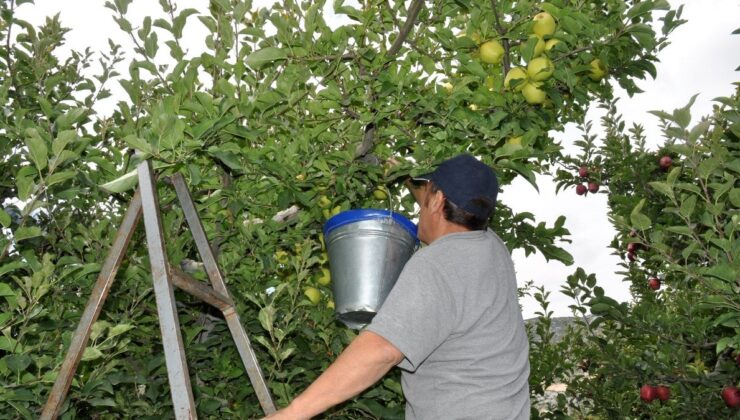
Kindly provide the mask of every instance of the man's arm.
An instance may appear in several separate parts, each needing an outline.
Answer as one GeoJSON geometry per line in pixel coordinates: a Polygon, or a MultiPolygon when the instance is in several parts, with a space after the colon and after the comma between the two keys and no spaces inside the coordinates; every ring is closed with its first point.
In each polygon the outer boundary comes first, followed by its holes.
{"type": "Polygon", "coordinates": [[[353,397],[372,385],[385,375],[389,370],[403,359],[404,355],[392,344],[380,335],[364,330],[339,356],[304,392],[294,399],[288,407],[267,417],[274,420],[283,419],[308,419],[323,412],[329,408],[353,397]]]}

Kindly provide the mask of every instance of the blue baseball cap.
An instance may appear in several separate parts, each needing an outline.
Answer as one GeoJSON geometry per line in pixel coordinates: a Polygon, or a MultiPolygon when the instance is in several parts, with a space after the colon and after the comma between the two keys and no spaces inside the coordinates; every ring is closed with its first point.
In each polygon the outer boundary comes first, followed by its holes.
{"type": "Polygon", "coordinates": [[[488,166],[469,154],[461,154],[443,162],[431,173],[412,178],[417,181],[431,181],[443,192],[447,199],[458,207],[482,219],[488,219],[492,213],[495,206],[498,190],[498,180],[493,170],[488,166]]]}

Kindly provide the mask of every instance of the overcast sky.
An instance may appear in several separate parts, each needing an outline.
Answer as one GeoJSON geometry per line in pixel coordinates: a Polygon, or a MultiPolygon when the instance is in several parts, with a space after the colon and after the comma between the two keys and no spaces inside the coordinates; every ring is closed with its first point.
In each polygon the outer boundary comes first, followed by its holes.
{"type": "MultiPolygon", "coordinates": [[[[654,151],[661,142],[661,135],[657,128],[658,118],[646,113],[651,110],[672,110],[686,104],[692,95],[700,93],[692,112],[695,119],[710,112],[713,98],[730,95],[733,90],[732,83],[740,80],[735,70],[740,64],[740,36],[730,34],[740,26],[740,7],[737,2],[728,0],[692,0],[681,2],[673,0],[672,5],[685,4],[683,18],[689,21],[673,33],[671,45],[661,52],[657,79],[637,83],[645,92],[630,99],[622,93],[619,108],[629,128],[633,122],[644,124],[648,135],[648,143],[654,151]]],[[[596,273],[599,283],[609,295],[620,301],[629,300],[628,288],[615,274],[620,260],[608,246],[615,233],[606,217],[606,195],[601,193],[584,197],[576,196],[572,189],[554,194],[554,184],[542,177],[539,193],[524,181],[519,180],[504,189],[499,199],[517,211],[534,212],[538,221],[545,221],[550,225],[561,215],[565,215],[573,243],[563,245],[574,256],[575,265],[568,267],[556,262],[547,262],[539,255],[524,257],[523,252],[514,252],[519,285],[531,279],[551,292],[551,310],[558,316],[569,316],[571,300],[558,292],[561,285],[577,266],[583,267],[587,273],[596,273]]],[[[107,51],[108,37],[129,49],[131,44],[111,18],[112,10],[104,8],[103,0],[36,0],[35,5],[21,5],[18,10],[19,17],[37,25],[47,16],[60,12],[63,25],[73,29],[66,37],[68,47],[75,50],[91,47],[93,51],[107,51]]],[[[159,12],[158,3],[151,0],[134,0],[129,9],[130,20],[136,25],[152,10],[159,12]]],[[[582,135],[571,126],[564,133],[551,133],[566,146],[582,135]]],[[[533,299],[524,299],[522,303],[525,318],[533,317],[538,309],[533,299]]],[[[207,0],[178,2],[181,6],[205,10],[207,0]]],[[[596,127],[600,115],[595,109],[588,114],[596,127]]],[[[106,105],[112,108],[118,99],[109,99],[106,105]]],[[[269,2],[255,0],[255,6],[269,2]]],[[[203,37],[192,34],[194,39],[202,41],[203,37]]],[[[197,45],[191,45],[191,51],[197,51],[197,45]]],[[[192,24],[193,29],[202,25],[192,24]]]]}

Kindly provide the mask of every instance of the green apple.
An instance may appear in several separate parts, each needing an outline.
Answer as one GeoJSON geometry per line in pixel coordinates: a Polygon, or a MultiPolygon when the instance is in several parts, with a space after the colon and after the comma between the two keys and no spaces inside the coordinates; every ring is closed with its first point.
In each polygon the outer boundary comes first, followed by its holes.
{"type": "Polygon", "coordinates": [[[318,284],[325,286],[329,285],[331,282],[331,277],[330,270],[326,268],[322,268],[322,273],[317,279],[318,284]]]}
{"type": "Polygon", "coordinates": [[[494,40],[490,40],[482,44],[479,48],[480,57],[483,62],[490,64],[499,64],[502,60],[504,53],[504,48],[498,41],[494,40]]]}
{"type": "Polygon", "coordinates": [[[380,200],[385,200],[389,197],[385,191],[382,187],[378,187],[373,191],[373,195],[375,199],[380,200]]]}
{"type": "Polygon", "coordinates": [[[545,52],[549,52],[553,47],[561,42],[560,40],[553,38],[546,41],[545,46],[545,52]]]}
{"type": "Polygon", "coordinates": [[[520,51],[524,57],[524,47],[530,39],[536,39],[536,43],[532,57],[538,57],[544,52],[545,48],[545,41],[538,35],[533,34],[528,37],[528,40],[520,45],[520,51]]]}
{"type": "Polygon", "coordinates": [[[308,298],[311,303],[315,305],[318,304],[321,299],[321,292],[317,289],[313,287],[309,287],[304,290],[304,295],[308,298]]]}
{"type": "Polygon", "coordinates": [[[318,203],[320,207],[324,208],[328,207],[331,203],[330,199],[325,195],[321,195],[319,198],[319,203],[318,203]]]}
{"type": "Polygon", "coordinates": [[[591,61],[589,65],[590,66],[589,77],[594,81],[600,81],[607,74],[607,70],[603,63],[598,58],[591,61]]]}
{"type": "Polygon", "coordinates": [[[532,82],[527,82],[522,89],[522,93],[527,103],[532,104],[540,104],[544,103],[547,98],[545,91],[539,88],[542,83],[532,82]]]}
{"type": "Polygon", "coordinates": [[[506,144],[508,145],[521,146],[522,142],[522,136],[515,136],[517,137],[512,137],[506,140],[506,144]]]}
{"type": "Polygon", "coordinates": [[[554,18],[549,13],[545,12],[537,13],[533,18],[532,33],[542,37],[553,35],[557,26],[554,18]]]}
{"type": "Polygon", "coordinates": [[[512,80],[519,80],[519,82],[515,85],[514,90],[521,91],[527,79],[527,72],[524,68],[520,67],[515,67],[510,70],[506,75],[504,82],[505,89],[509,89],[512,80]]]}
{"type": "Polygon", "coordinates": [[[542,81],[546,80],[551,77],[554,69],[552,61],[546,57],[538,57],[531,60],[528,65],[527,69],[527,73],[530,79],[534,81],[542,81]]]}
{"type": "Polygon", "coordinates": [[[289,261],[289,255],[286,251],[282,250],[277,250],[274,255],[274,259],[280,264],[287,264],[289,261]]]}

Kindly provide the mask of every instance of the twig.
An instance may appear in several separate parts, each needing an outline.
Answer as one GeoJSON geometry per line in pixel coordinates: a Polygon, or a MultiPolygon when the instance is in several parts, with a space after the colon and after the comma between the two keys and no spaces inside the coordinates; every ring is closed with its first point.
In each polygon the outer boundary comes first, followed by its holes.
{"type": "MultiPolygon", "coordinates": [[[[505,51],[503,58],[503,67],[504,77],[509,72],[510,66],[509,53],[510,55],[510,46],[508,38],[502,38],[502,44],[505,51]]],[[[494,14],[496,30],[501,37],[506,34],[506,30],[501,24],[498,11],[497,0],[491,0],[491,6],[494,14]]]]}

